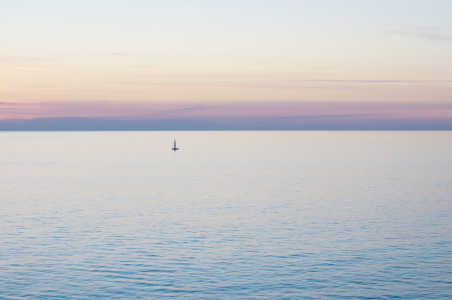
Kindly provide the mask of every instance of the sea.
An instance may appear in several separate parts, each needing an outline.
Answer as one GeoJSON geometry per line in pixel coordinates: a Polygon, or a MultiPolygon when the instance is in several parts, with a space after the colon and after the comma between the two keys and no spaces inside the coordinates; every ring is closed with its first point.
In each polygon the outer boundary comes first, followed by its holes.
{"type": "Polygon", "coordinates": [[[131,131],[127,132],[0,132],[0,299],[452,299],[452,131],[131,131]],[[179,151],[171,151],[175,138],[179,151]]]}

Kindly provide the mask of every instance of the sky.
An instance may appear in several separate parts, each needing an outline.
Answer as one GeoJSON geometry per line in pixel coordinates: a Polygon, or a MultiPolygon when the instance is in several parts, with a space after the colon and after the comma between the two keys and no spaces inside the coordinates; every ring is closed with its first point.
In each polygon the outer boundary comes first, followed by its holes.
{"type": "Polygon", "coordinates": [[[452,1],[448,0],[340,0],[289,0],[165,1],[137,0],[125,1],[109,0],[49,1],[0,0],[0,121],[25,120],[40,118],[106,118],[122,120],[204,120],[214,122],[253,119],[286,118],[338,116],[344,121],[351,116],[381,116],[380,121],[407,119],[416,124],[441,121],[452,125],[452,1]]]}

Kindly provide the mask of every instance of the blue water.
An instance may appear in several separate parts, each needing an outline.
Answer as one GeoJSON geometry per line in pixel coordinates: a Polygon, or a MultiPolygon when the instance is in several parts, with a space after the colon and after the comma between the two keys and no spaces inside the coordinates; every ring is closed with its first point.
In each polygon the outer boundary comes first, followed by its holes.
{"type": "Polygon", "coordinates": [[[280,299],[452,299],[452,132],[301,132],[0,132],[0,299],[280,299]],[[171,152],[174,137],[180,150],[171,152]]]}

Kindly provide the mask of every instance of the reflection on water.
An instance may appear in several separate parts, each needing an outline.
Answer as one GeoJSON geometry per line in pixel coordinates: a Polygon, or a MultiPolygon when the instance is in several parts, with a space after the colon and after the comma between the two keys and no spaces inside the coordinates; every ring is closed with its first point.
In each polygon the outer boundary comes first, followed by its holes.
{"type": "Polygon", "coordinates": [[[0,294],[2,299],[127,299],[167,298],[196,299],[365,299],[448,299],[452,293],[452,132],[0,132],[0,294]],[[174,138],[180,151],[171,151],[174,138]]]}

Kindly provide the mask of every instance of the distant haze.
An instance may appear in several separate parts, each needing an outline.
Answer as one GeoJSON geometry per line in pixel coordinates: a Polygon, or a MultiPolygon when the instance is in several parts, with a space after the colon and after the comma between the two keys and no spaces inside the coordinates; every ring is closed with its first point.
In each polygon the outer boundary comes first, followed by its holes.
{"type": "Polygon", "coordinates": [[[315,102],[309,103],[275,102],[222,103],[190,105],[184,104],[127,103],[103,102],[48,102],[46,103],[26,103],[2,104],[3,120],[0,120],[0,130],[339,130],[452,130],[452,104],[394,103],[329,103],[315,102]]]}

